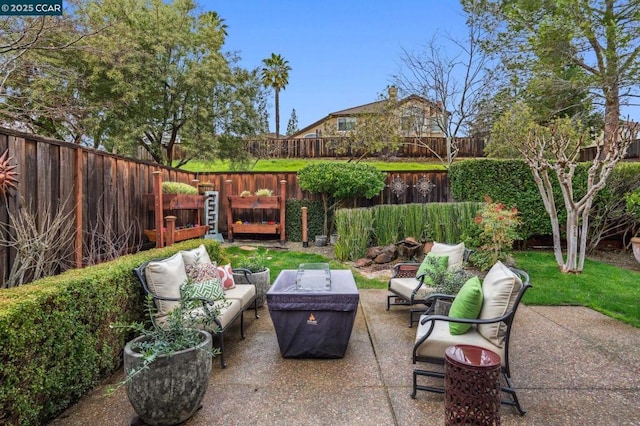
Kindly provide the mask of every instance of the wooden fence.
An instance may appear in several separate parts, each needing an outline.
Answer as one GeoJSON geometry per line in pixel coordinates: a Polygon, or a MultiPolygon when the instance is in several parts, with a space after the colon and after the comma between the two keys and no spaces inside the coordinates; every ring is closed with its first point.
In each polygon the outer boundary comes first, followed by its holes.
{"type": "MultiPolygon", "coordinates": [[[[249,140],[245,141],[247,150],[256,158],[317,158],[360,157],[363,152],[350,150],[346,153],[338,154],[331,146],[331,138],[301,138],[299,139],[287,139],[249,140]]],[[[436,154],[442,158],[446,158],[446,138],[405,138],[398,148],[394,150],[386,150],[382,153],[370,157],[424,158],[437,158],[436,154]]],[[[484,157],[485,140],[481,138],[457,138],[458,158],[471,158],[484,157]]],[[[152,157],[144,148],[139,147],[137,151],[137,159],[152,161],[152,157]]],[[[174,147],[174,159],[182,158],[182,147],[177,143],[174,147]]]]}
{"type": "MultiPolygon", "coordinates": [[[[74,243],[65,248],[65,258],[71,259],[71,266],[78,267],[86,263],[87,251],[96,241],[91,237],[112,230],[117,237],[125,234],[131,223],[135,224],[135,232],[124,244],[134,249],[142,237],[143,230],[155,227],[152,212],[142,196],[153,191],[153,172],[161,169],[163,181],[193,182],[196,176],[192,173],[160,166],[151,162],[135,160],[63,142],[0,128],[0,154],[6,151],[17,166],[18,178],[17,190],[9,192],[6,197],[0,197],[0,224],[4,226],[0,233],[1,238],[10,240],[16,231],[9,226],[9,214],[15,218],[21,209],[31,212],[37,226],[44,227],[46,223],[45,211],[51,219],[59,206],[66,213],[75,233],[74,243]]],[[[378,197],[371,200],[357,200],[355,205],[365,206],[419,202],[437,202],[450,200],[447,172],[420,173],[416,172],[389,172],[387,178],[387,185],[378,197]]],[[[237,195],[244,190],[255,191],[264,187],[279,191],[281,180],[287,180],[285,198],[312,199],[316,197],[300,190],[295,172],[283,173],[242,173],[207,173],[198,175],[199,182],[211,181],[220,193],[220,199],[218,223],[220,232],[226,233],[226,195],[237,195]],[[226,194],[224,180],[232,180],[232,194],[226,194]]],[[[15,249],[0,244],[0,288],[4,287],[16,255],[15,249]]],[[[190,220],[182,215],[178,215],[180,220],[190,220]]]]}

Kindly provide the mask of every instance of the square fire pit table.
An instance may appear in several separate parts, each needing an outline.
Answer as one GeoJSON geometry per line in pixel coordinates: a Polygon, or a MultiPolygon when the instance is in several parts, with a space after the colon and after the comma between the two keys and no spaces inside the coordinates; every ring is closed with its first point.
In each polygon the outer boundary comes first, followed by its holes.
{"type": "Polygon", "coordinates": [[[324,290],[312,290],[296,287],[297,270],[282,270],[266,295],[268,309],[274,325],[281,354],[286,358],[342,358],[345,354],[356,314],[359,300],[359,294],[351,270],[331,270],[331,287],[324,290]]]}

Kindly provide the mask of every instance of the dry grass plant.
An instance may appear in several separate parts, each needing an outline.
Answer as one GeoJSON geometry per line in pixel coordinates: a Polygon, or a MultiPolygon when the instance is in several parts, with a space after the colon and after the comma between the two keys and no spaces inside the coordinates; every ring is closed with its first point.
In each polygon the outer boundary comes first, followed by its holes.
{"type": "Polygon", "coordinates": [[[8,210],[8,223],[0,223],[0,244],[14,250],[16,254],[8,279],[4,284],[5,288],[14,287],[48,276],[57,274],[71,267],[73,252],[68,249],[73,246],[74,230],[72,217],[74,210],[66,208],[70,202],[68,197],[64,202],[60,203],[55,211],[49,203],[36,211],[30,206],[21,206],[16,214],[8,210]]]}

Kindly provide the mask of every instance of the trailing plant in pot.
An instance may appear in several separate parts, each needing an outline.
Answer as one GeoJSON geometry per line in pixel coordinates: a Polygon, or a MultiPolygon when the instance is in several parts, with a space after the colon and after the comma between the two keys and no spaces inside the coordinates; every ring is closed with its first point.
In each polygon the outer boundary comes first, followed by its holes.
{"type": "Polygon", "coordinates": [[[235,264],[237,268],[249,270],[252,274],[248,277],[242,272],[234,272],[234,282],[242,284],[252,283],[256,285],[257,301],[257,306],[262,306],[264,302],[265,297],[270,285],[270,271],[268,267],[269,259],[267,255],[268,250],[260,249],[249,255],[239,257],[235,264]]]}
{"type": "Polygon", "coordinates": [[[206,329],[215,329],[214,319],[220,312],[219,305],[214,305],[203,299],[190,299],[189,287],[193,284],[189,281],[181,286],[181,301],[164,319],[162,323],[158,322],[152,297],[148,296],[145,302],[151,325],[139,322],[128,324],[112,324],[111,327],[133,332],[139,336],[125,344],[124,361],[125,379],[115,387],[109,389],[110,393],[124,384],[131,404],[141,420],[148,425],[172,425],[182,423],[193,415],[201,406],[201,402],[207,390],[210,377],[212,357],[219,353],[219,348],[212,348],[212,336],[206,329]],[[196,312],[195,307],[204,307],[196,312]]]}

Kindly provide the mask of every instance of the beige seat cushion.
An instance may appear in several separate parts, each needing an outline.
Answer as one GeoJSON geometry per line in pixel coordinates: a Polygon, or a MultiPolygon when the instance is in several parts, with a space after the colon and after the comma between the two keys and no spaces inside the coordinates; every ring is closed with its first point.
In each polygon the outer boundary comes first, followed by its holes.
{"type": "MultiPolygon", "coordinates": [[[[486,339],[473,327],[465,333],[460,335],[451,335],[450,331],[449,322],[443,321],[435,321],[434,329],[428,338],[419,347],[416,353],[420,356],[425,356],[444,359],[446,348],[453,345],[464,344],[482,347],[494,352],[500,356],[504,367],[504,348],[495,345],[486,339]]],[[[419,325],[417,330],[416,339],[416,344],[428,330],[430,326],[429,321],[424,325],[419,325]]]]}
{"type": "MultiPolygon", "coordinates": [[[[179,252],[168,258],[157,261],[152,261],[148,263],[145,269],[145,274],[149,290],[156,296],[168,297],[180,299],[180,286],[187,281],[187,276],[182,254],[179,252]]],[[[165,315],[180,304],[178,301],[165,301],[156,299],[155,302],[159,316],[165,315]]]]}
{"type": "MultiPolygon", "coordinates": [[[[218,317],[223,328],[232,322],[241,309],[241,305],[239,300],[226,300],[228,301],[219,300],[214,303],[214,306],[220,309],[218,317]]],[[[197,319],[195,324],[190,322],[188,326],[204,329],[214,332],[217,326],[214,322],[205,327],[203,324],[197,324],[197,319]]],[[[196,317],[205,315],[204,308],[200,307],[190,311],[190,314],[196,317]]],[[[166,324],[166,316],[157,319],[157,323],[163,328],[166,324]]],[[[186,321],[191,321],[186,319],[186,321]]]]}
{"type": "MultiPolygon", "coordinates": [[[[419,283],[418,279],[412,278],[394,278],[390,280],[390,284],[389,288],[406,299],[409,300],[413,291],[419,283]]],[[[428,286],[422,285],[416,294],[415,299],[424,300],[430,293],[435,292],[433,288],[428,286]]]]}
{"type": "Polygon", "coordinates": [[[224,291],[224,296],[228,299],[232,299],[239,300],[243,308],[253,299],[256,294],[256,287],[251,284],[236,284],[234,288],[224,291]]]}
{"type": "Polygon", "coordinates": [[[194,249],[190,250],[181,251],[181,252],[185,267],[192,266],[197,263],[201,264],[206,263],[211,263],[211,260],[205,247],[202,243],[200,246],[194,249]]]}
{"type": "Polygon", "coordinates": [[[434,242],[433,246],[430,252],[434,255],[439,256],[448,256],[448,269],[452,269],[459,266],[463,264],[465,247],[464,243],[460,243],[456,245],[452,245],[434,242]]]}
{"type": "MultiPolygon", "coordinates": [[[[483,294],[483,305],[478,319],[490,319],[502,316],[513,309],[516,299],[523,285],[522,281],[518,275],[513,272],[501,262],[499,260],[489,271],[484,279],[482,286],[483,294]]],[[[503,322],[488,324],[482,324],[477,327],[480,334],[497,346],[503,346],[506,330],[506,326],[503,322]]]]}

